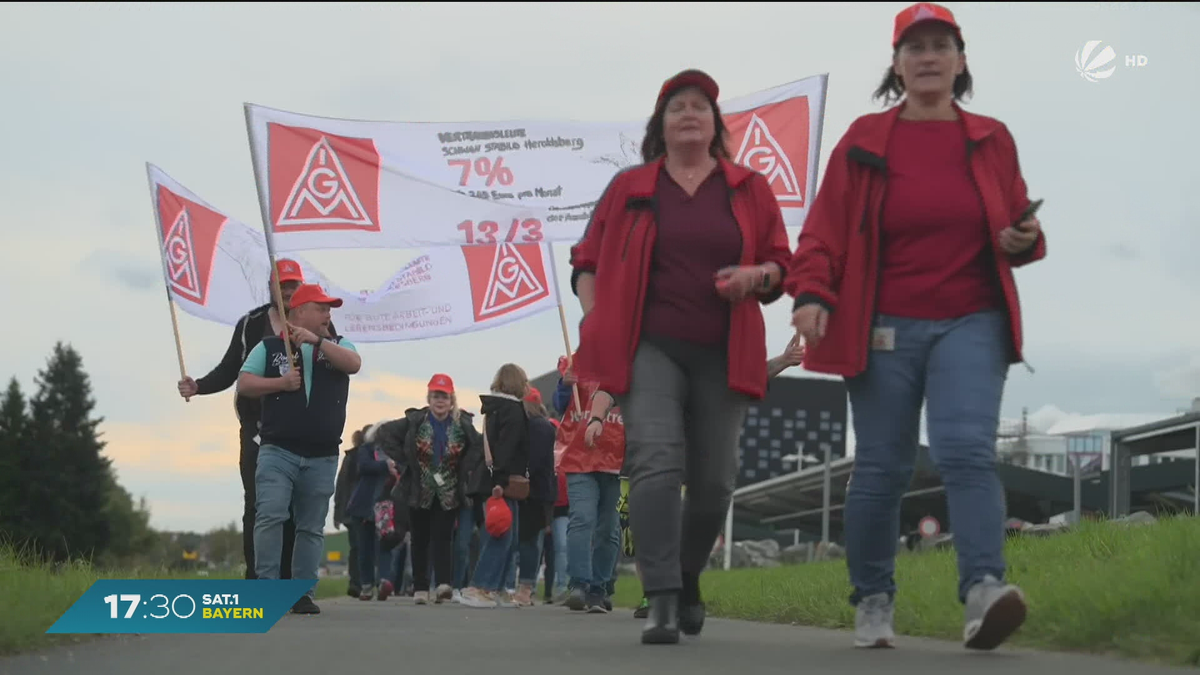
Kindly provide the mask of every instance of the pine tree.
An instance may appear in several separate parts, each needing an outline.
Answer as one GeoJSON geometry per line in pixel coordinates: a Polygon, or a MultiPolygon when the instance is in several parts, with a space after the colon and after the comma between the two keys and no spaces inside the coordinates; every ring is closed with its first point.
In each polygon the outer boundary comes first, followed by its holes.
{"type": "Polygon", "coordinates": [[[14,377],[10,381],[7,389],[0,398],[0,533],[6,538],[19,539],[26,528],[23,526],[21,479],[30,450],[26,437],[28,422],[26,401],[18,381],[14,377]]]}
{"type": "Polygon", "coordinates": [[[104,446],[97,429],[103,418],[92,418],[94,405],[89,379],[83,368],[81,357],[73,347],[57,343],[45,368],[38,373],[36,380],[38,389],[30,405],[31,416],[29,434],[34,455],[33,469],[23,476],[33,535],[40,553],[56,560],[84,557],[89,559],[105,550],[109,544],[110,530],[106,515],[112,481],[109,460],[101,455],[104,446]]]}

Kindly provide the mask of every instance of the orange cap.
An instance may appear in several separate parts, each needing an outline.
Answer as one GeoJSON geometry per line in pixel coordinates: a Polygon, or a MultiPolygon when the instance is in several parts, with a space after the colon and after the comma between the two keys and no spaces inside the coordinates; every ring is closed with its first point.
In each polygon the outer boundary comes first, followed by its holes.
{"type": "Polygon", "coordinates": [[[293,260],[287,259],[281,259],[276,261],[276,270],[281,284],[287,282],[293,281],[304,282],[303,273],[299,264],[293,260]]]}
{"type": "Polygon", "coordinates": [[[655,107],[662,105],[668,96],[678,89],[688,86],[698,86],[711,100],[716,101],[719,95],[719,87],[713,78],[702,71],[695,69],[688,69],[673,76],[662,85],[655,107]]]}
{"type": "Polygon", "coordinates": [[[332,307],[341,307],[343,303],[341,299],[328,296],[322,288],[316,284],[305,284],[296,289],[290,300],[290,308],[294,309],[304,304],[311,302],[330,305],[332,307]]]}
{"type": "Polygon", "coordinates": [[[455,394],[452,378],[445,374],[434,374],[428,384],[428,392],[439,392],[451,395],[455,394]]]}
{"type": "Polygon", "coordinates": [[[896,15],[895,19],[893,37],[893,49],[899,45],[905,33],[916,24],[928,21],[937,21],[947,24],[953,28],[957,37],[961,40],[961,30],[950,10],[940,5],[921,1],[903,10],[896,15]]]}

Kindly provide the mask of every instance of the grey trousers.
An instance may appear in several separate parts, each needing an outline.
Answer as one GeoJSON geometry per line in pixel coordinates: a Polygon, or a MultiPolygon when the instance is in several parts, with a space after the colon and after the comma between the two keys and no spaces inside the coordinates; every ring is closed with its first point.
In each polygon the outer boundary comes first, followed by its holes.
{"type": "Polygon", "coordinates": [[[682,573],[699,574],[706,567],[712,548],[723,527],[735,483],[738,464],[737,446],[750,398],[727,388],[727,357],[724,350],[659,340],[642,340],[635,354],[629,392],[618,398],[626,432],[626,468],[630,481],[629,502],[630,526],[645,593],[676,591],[682,588],[682,573]],[[680,500],[681,485],[686,481],[686,499],[680,500]]]}

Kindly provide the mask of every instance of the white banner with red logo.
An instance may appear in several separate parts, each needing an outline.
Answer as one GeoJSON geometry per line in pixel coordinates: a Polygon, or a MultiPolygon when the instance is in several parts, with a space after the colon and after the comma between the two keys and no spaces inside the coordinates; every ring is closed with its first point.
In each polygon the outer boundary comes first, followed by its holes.
{"type": "MultiPolygon", "coordinates": [[[[606,123],[537,121],[434,123],[366,121],[319,117],[246,104],[246,117],[263,220],[269,221],[276,251],[342,248],[411,248],[427,246],[578,241],[603,190],[618,171],[639,163],[645,121],[606,123]]],[[[788,226],[801,227],[815,187],[828,75],[819,75],[720,103],[734,160],[765,175],[774,189],[788,226]]]]}
{"type": "MultiPolygon", "coordinates": [[[[352,292],[341,288],[308,262],[296,256],[287,256],[300,264],[307,282],[320,284],[329,293],[345,302],[331,313],[338,332],[353,342],[387,342],[413,340],[485,330],[556,307],[558,300],[549,246],[537,243],[500,243],[492,245],[434,247],[421,252],[373,291],[352,292]]],[[[178,307],[199,318],[232,325],[246,312],[269,301],[270,262],[262,228],[252,228],[212,206],[153,165],[147,164],[167,285],[178,307]]]]}

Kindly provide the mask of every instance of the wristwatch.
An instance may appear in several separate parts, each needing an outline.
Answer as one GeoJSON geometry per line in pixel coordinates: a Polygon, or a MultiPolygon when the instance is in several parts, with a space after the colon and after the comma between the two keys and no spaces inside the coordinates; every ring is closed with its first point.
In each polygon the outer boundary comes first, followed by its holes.
{"type": "Polygon", "coordinates": [[[587,427],[588,425],[589,427],[591,423],[596,422],[600,422],[603,427],[604,421],[604,419],[600,417],[594,416],[589,419],[587,427]]]}
{"type": "Polygon", "coordinates": [[[763,292],[769,290],[770,286],[770,274],[768,269],[763,265],[760,269],[762,273],[760,284],[760,288],[763,292]]]}

